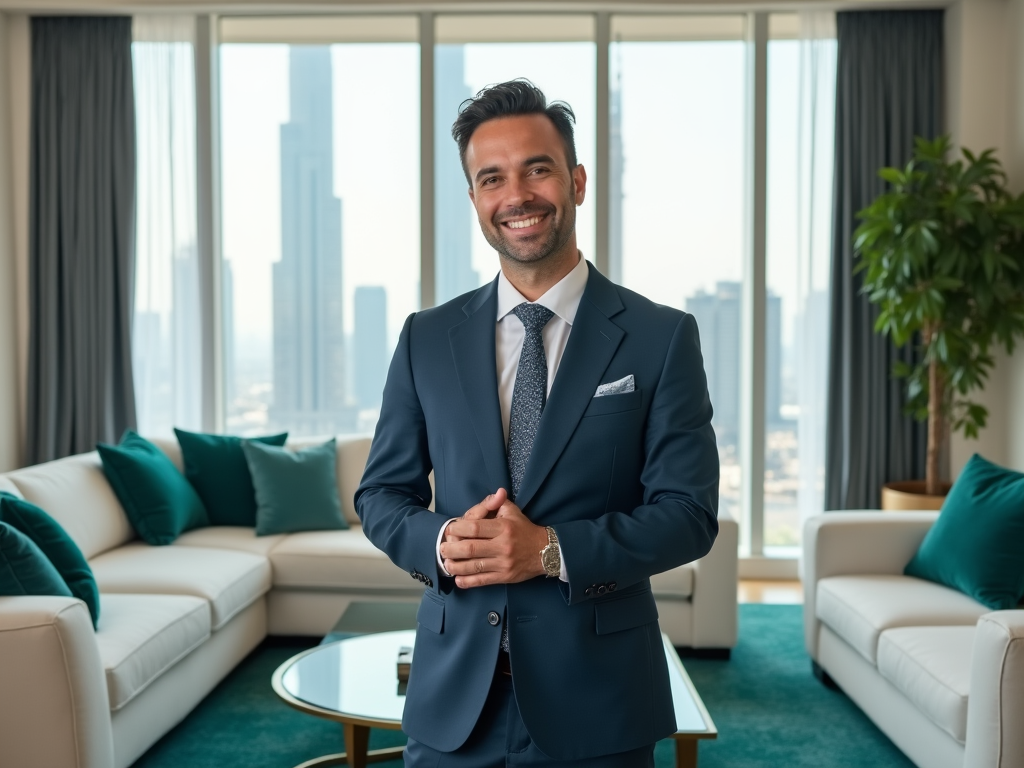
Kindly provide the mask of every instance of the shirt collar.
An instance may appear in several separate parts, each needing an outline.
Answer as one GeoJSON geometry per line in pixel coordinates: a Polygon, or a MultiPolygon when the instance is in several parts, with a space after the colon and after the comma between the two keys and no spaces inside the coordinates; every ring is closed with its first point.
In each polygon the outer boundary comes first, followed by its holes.
{"type": "MultiPolygon", "coordinates": [[[[588,280],[588,268],[581,252],[579,261],[573,269],[535,302],[547,308],[571,326],[574,321],[577,310],[588,280]]],[[[497,291],[497,321],[500,321],[518,305],[528,301],[509,281],[503,272],[499,272],[497,291]]]]}

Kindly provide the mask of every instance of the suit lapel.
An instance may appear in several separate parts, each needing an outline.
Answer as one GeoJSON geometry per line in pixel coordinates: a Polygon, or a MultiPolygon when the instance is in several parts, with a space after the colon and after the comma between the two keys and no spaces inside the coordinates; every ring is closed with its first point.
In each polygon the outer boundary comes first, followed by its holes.
{"type": "Polygon", "coordinates": [[[459,384],[468,406],[468,415],[472,422],[483,456],[488,476],[488,484],[492,492],[500,487],[511,488],[506,456],[497,387],[495,342],[497,302],[497,279],[489,285],[477,291],[463,309],[467,316],[465,320],[449,329],[449,340],[459,384]]]}
{"type": "Polygon", "coordinates": [[[546,404],[516,502],[521,509],[527,505],[552,469],[563,451],[594,394],[625,333],[622,329],[609,319],[624,308],[613,284],[590,265],[589,277],[551,392],[546,404]]]}

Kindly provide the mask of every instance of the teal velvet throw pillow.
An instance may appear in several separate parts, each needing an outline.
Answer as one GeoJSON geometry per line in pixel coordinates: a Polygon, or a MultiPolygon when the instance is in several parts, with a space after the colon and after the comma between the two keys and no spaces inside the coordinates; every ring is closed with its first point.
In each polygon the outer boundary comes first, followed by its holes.
{"type": "Polygon", "coordinates": [[[332,439],[326,443],[298,451],[292,451],[250,440],[243,441],[242,446],[252,475],[257,503],[256,532],[258,536],[299,531],[344,529],[349,527],[343,516],[337,486],[336,461],[336,441],[332,439]]]}
{"type": "MultiPolygon", "coordinates": [[[[181,447],[186,477],[196,490],[206,509],[210,525],[255,527],[257,506],[252,476],[242,448],[242,439],[234,436],[194,433],[175,428],[175,434],[181,447]]],[[[287,439],[287,432],[282,434],[253,438],[254,441],[273,446],[283,446],[287,439]]]]}
{"type": "Polygon", "coordinates": [[[32,595],[73,597],[72,593],[56,569],[31,539],[7,523],[0,522],[0,596],[19,596],[32,595]]]}
{"type": "Polygon", "coordinates": [[[207,515],[201,499],[188,481],[160,448],[128,429],[117,447],[102,443],[97,445],[105,474],[122,505],[134,529],[145,542],[154,545],[171,544],[182,532],[208,524],[207,515]]]}
{"type": "Polygon", "coordinates": [[[1017,606],[1024,592],[1024,474],[1000,467],[975,454],[969,461],[949,492],[938,518],[923,540],[917,553],[906,567],[905,574],[939,583],[960,591],[993,610],[1011,609],[1017,606]]]}
{"type": "Polygon", "coordinates": [[[13,495],[0,492],[0,522],[5,523],[29,538],[39,549],[56,570],[74,597],[81,598],[88,608],[95,628],[98,624],[100,605],[99,591],[94,576],[86,559],[77,545],[60,525],[42,509],[13,495]]]}

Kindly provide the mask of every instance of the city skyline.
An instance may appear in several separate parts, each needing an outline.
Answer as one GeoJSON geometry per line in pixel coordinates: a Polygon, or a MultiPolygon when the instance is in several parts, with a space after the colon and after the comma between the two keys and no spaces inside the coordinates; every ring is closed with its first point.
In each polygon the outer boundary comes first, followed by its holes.
{"type": "Polygon", "coordinates": [[[273,265],[273,372],[270,426],[292,429],[299,433],[326,434],[352,431],[356,417],[347,400],[343,303],[342,202],[334,193],[333,101],[331,55],[329,46],[292,46],[289,51],[290,121],[280,127],[281,197],[281,260],[273,265]]]}

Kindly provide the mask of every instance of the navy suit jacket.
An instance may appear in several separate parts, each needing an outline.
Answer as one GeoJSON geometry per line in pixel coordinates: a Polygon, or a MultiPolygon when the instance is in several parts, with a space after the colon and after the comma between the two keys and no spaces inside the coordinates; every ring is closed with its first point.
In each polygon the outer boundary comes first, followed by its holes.
{"type": "Polygon", "coordinates": [[[488,621],[491,611],[507,620],[515,696],[530,737],[545,754],[564,761],[636,749],[674,733],[675,723],[667,669],[649,576],[707,555],[717,534],[719,463],[696,324],[692,315],[659,305],[608,281],[593,266],[544,412],[516,502],[534,523],[555,528],[570,581],[539,577],[521,583],[461,589],[437,567],[435,551],[439,530],[448,518],[461,515],[499,487],[510,488],[496,378],[497,281],[443,305],[414,314],[406,321],[388,374],[380,417],[355,504],[367,537],[398,565],[428,585],[419,609],[415,651],[402,728],[413,738],[439,751],[454,751],[466,741],[482,710],[496,666],[502,626],[488,621]],[[594,398],[598,385],[633,374],[636,391],[594,398]],[[429,511],[431,470],[435,472],[436,514],[429,511]]]}

